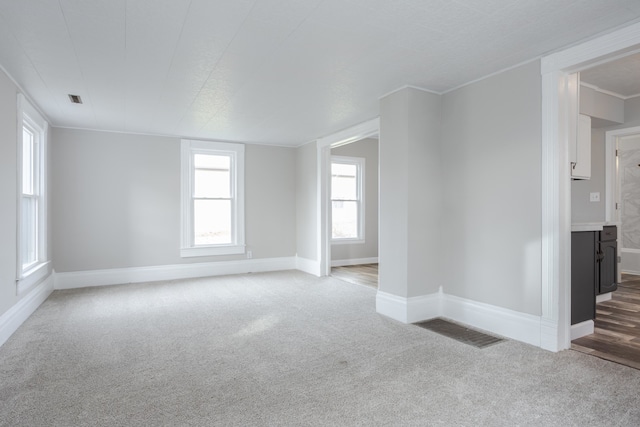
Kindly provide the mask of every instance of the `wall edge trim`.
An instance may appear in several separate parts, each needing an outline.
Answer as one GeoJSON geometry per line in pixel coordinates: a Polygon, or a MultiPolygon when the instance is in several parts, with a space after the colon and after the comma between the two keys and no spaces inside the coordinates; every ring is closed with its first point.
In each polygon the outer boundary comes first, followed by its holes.
{"type": "Polygon", "coordinates": [[[49,296],[54,291],[54,279],[55,273],[52,273],[38,285],[30,291],[0,317],[0,346],[2,346],[13,334],[36,310],[49,296]]]}

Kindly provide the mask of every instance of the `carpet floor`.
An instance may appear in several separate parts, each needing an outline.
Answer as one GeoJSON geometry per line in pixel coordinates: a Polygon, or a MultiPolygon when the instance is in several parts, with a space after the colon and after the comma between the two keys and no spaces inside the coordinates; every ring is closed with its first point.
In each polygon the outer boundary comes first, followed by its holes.
{"type": "Polygon", "coordinates": [[[0,426],[426,426],[640,426],[640,371],[573,351],[553,353],[510,340],[480,350],[414,325],[405,325],[375,313],[375,289],[353,285],[329,277],[319,278],[294,271],[56,291],[0,349],[0,426]]]}

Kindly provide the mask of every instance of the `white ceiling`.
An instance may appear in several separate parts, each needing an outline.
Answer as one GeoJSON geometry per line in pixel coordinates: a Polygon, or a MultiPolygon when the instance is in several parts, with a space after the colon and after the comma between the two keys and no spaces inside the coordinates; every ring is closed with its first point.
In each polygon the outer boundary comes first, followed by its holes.
{"type": "Polygon", "coordinates": [[[170,135],[199,138],[295,146],[378,116],[379,96],[405,85],[413,85],[439,93],[616,27],[635,21],[640,17],[640,0],[616,0],[614,8],[608,0],[163,0],[8,0],[0,2],[0,63],[57,126],[170,135]],[[84,105],[70,104],[68,93],[82,96],[84,105]]]}
{"type": "Polygon", "coordinates": [[[580,73],[580,77],[581,81],[597,87],[600,89],[617,94],[624,98],[640,95],[640,54],[634,54],[585,70],[580,73]]]}

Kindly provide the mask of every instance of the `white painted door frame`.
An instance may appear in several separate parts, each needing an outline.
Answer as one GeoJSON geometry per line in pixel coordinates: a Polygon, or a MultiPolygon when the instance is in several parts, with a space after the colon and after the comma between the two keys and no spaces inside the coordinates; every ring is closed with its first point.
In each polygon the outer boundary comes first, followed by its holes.
{"type": "MultiPolygon", "coordinates": [[[[621,212],[616,209],[616,203],[621,203],[621,183],[616,153],[619,146],[619,138],[627,136],[640,135],[640,126],[626,128],[613,130],[605,132],[605,210],[605,221],[618,223],[617,231],[618,243],[618,256],[622,256],[622,223],[621,212]]],[[[619,284],[621,280],[622,269],[618,267],[617,278],[619,284]]]]}
{"type": "Polygon", "coordinates": [[[568,113],[571,102],[571,95],[567,88],[567,76],[571,73],[602,63],[640,51],[640,22],[542,58],[541,63],[542,87],[542,240],[542,267],[541,347],[553,351],[570,348],[570,292],[571,274],[570,270],[571,242],[571,198],[568,129],[568,113]]]}
{"type": "Polygon", "coordinates": [[[331,274],[331,212],[329,204],[329,200],[331,153],[331,149],[343,145],[363,139],[374,136],[379,134],[379,118],[376,118],[317,140],[317,181],[318,189],[317,193],[318,197],[317,204],[319,211],[317,216],[318,220],[317,229],[318,233],[317,238],[320,269],[320,276],[326,276],[331,274]]]}

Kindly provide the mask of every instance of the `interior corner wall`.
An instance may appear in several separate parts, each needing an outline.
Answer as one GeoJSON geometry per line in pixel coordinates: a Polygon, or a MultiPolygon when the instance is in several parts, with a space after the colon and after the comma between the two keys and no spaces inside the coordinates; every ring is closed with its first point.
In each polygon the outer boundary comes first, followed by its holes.
{"type": "Polygon", "coordinates": [[[405,298],[436,293],[441,283],[442,252],[440,248],[440,226],[442,186],[440,164],[440,96],[412,88],[405,88],[382,98],[380,106],[380,168],[379,213],[380,217],[379,246],[380,265],[379,270],[379,291],[405,298]]]}
{"type": "Polygon", "coordinates": [[[296,148],[296,162],[295,185],[296,207],[296,228],[297,256],[312,261],[319,261],[317,227],[318,229],[318,199],[317,170],[318,164],[317,144],[314,141],[296,148]]]}
{"type": "MultiPolygon", "coordinates": [[[[244,259],[244,255],[215,256],[182,258],[180,254],[180,140],[176,138],[54,128],[50,150],[53,154],[53,215],[54,267],[57,272],[69,272],[118,268],[156,266],[244,259]]],[[[245,228],[247,249],[252,250],[254,259],[263,258],[291,257],[295,255],[295,150],[289,148],[245,145],[245,228]]]]}
{"type": "Polygon", "coordinates": [[[360,157],[365,159],[365,235],[365,243],[351,244],[334,244],[331,248],[331,256],[332,260],[346,260],[378,258],[378,170],[379,154],[378,156],[379,143],[377,139],[373,138],[367,138],[352,143],[331,149],[331,154],[342,156],[360,157]]]}
{"type": "Polygon", "coordinates": [[[444,186],[442,250],[445,254],[443,266],[445,274],[443,280],[445,293],[459,297],[534,315],[541,315],[541,121],[541,85],[540,62],[534,61],[444,94],[442,101],[442,155],[444,186]]]}
{"type": "Polygon", "coordinates": [[[0,240],[0,316],[10,309],[18,300],[16,293],[16,280],[17,244],[16,238],[17,212],[17,99],[18,89],[4,73],[0,70],[0,236],[3,236],[0,240]]]}

